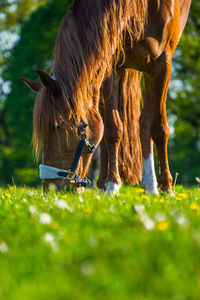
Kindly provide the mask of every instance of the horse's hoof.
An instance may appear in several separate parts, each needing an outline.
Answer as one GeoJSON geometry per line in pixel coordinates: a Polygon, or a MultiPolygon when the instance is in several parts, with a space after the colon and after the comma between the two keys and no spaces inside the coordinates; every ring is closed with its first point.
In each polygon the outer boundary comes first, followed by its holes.
{"type": "Polygon", "coordinates": [[[172,189],[172,186],[170,185],[166,185],[161,187],[162,192],[166,192],[172,196],[173,197],[175,197],[175,195],[172,189]]]}
{"type": "Polygon", "coordinates": [[[142,186],[143,184],[145,191],[146,189],[146,192],[151,194],[155,196],[158,196],[159,194],[157,186],[158,185],[153,182],[149,183],[145,183],[145,185],[142,181],[142,186]]]}
{"type": "Polygon", "coordinates": [[[98,179],[97,183],[97,187],[100,191],[104,191],[105,192],[106,191],[105,182],[106,181],[99,181],[98,179]]]}
{"type": "Polygon", "coordinates": [[[152,187],[154,188],[146,188],[146,192],[152,194],[152,195],[157,196],[159,195],[159,191],[158,191],[157,187],[152,187]]]}
{"type": "Polygon", "coordinates": [[[119,192],[121,185],[121,184],[110,182],[109,182],[105,184],[106,188],[106,192],[110,195],[115,196],[119,196],[119,192]]]}

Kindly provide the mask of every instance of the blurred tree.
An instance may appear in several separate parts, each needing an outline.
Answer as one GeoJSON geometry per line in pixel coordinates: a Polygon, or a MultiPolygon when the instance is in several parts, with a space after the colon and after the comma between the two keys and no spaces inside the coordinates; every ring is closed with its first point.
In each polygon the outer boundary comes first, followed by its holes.
{"type": "Polygon", "coordinates": [[[32,116],[35,97],[33,93],[28,89],[20,79],[23,76],[38,80],[36,69],[43,69],[51,63],[53,49],[58,28],[61,20],[67,11],[70,1],[62,0],[48,1],[46,6],[41,7],[31,15],[29,19],[23,22],[19,40],[14,47],[7,63],[6,67],[3,72],[3,77],[5,81],[9,83],[9,89],[12,91],[6,96],[5,107],[6,120],[9,131],[11,146],[0,145],[0,166],[2,175],[0,179],[0,183],[10,183],[13,177],[16,183],[21,183],[36,184],[38,182],[38,170],[33,168],[33,161],[31,148],[32,122],[32,116]]]}
{"type": "Polygon", "coordinates": [[[0,146],[5,148],[10,146],[10,140],[9,127],[6,120],[5,107],[5,102],[7,95],[10,91],[9,82],[6,82],[2,75],[5,68],[7,68],[7,64],[10,59],[11,51],[14,44],[19,38],[19,33],[21,26],[22,22],[27,19],[30,14],[38,7],[45,4],[49,0],[38,1],[40,0],[0,0],[0,46],[1,44],[0,51],[0,146]]]}
{"type": "Polygon", "coordinates": [[[170,98],[168,102],[170,119],[173,120],[174,132],[169,144],[169,149],[170,165],[172,173],[179,172],[179,182],[186,184],[195,184],[195,177],[200,175],[200,79],[200,53],[199,49],[200,41],[200,4],[199,0],[193,0],[188,22],[183,35],[181,38],[178,49],[175,55],[172,81],[170,87],[169,96],[170,98]]]}
{"type": "Polygon", "coordinates": [[[20,28],[20,26],[24,20],[26,20],[33,11],[40,6],[46,4],[47,0],[0,0],[0,30],[1,28],[0,35],[0,40],[1,44],[0,53],[0,67],[5,64],[9,56],[9,52],[13,45],[13,44],[17,39],[20,28]]]}
{"type": "Polygon", "coordinates": [[[46,4],[47,0],[0,0],[0,12],[1,10],[0,26],[1,30],[8,30],[13,27],[22,23],[29,15],[32,12],[39,6],[46,4]]]}

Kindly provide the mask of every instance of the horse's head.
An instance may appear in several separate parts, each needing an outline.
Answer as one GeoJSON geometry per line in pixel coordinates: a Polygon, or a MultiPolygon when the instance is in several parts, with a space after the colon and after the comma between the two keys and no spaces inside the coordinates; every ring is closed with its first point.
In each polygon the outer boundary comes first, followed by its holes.
{"type": "Polygon", "coordinates": [[[40,176],[43,181],[44,188],[48,188],[50,184],[54,184],[59,190],[68,188],[70,184],[81,187],[86,185],[86,175],[91,161],[92,153],[102,138],[103,132],[103,125],[101,117],[98,111],[98,105],[94,104],[92,100],[88,108],[88,113],[87,124],[83,121],[84,112],[80,111],[76,113],[76,110],[73,106],[73,99],[69,102],[66,98],[59,83],[53,75],[51,77],[42,71],[38,71],[40,78],[40,82],[32,81],[26,78],[22,78],[27,85],[37,94],[34,111],[33,132],[33,145],[37,159],[42,152],[42,165],[40,165],[40,176]]]}

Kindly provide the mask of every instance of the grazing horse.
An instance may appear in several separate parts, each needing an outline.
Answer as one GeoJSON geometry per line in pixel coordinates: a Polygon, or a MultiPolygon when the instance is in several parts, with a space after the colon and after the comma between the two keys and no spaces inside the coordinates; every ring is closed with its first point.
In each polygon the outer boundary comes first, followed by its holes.
{"type": "MultiPolygon", "coordinates": [[[[36,157],[42,152],[42,165],[40,165],[40,176],[43,180],[43,185],[45,189],[52,183],[60,189],[66,189],[72,184],[79,186],[87,186],[86,176],[94,149],[102,139],[104,131],[104,125],[99,110],[100,88],[104,79],[110,76],[112,69],[124,52],[125,36],[129,38],[131,43],[135,44],[143,34],[147,16],[147,0],[75,0],[68,14],[64,17],[58,33],[54,53],[54,61],[49,75],[42,71],[38,71],[40,82],[34,82],[26,78],[22,78],[25,82],[37,95],[34,112],[33,133],[33,141],[36,157]]],[[[116,161],[113,165],[113,143],[116,137],[109,134],[106,139],[111,149],[108,161],[111,179],[107,178],[107,189],[112,191],[113,189],[115,168],[118,160],[118,156],[114,157],[116,161]]],[[[111,118],[115,118],[115,115],[111,114],[111,118]]],[[[108,109],[112,110],[112,106],[108,109]]]]}
{"type": "MultiPolygon", "coordinates": [[[[103,94],[104,98],[104,139],[102,143],[102,165],[104,169],[100,174],[98,186],[103,189],[106,185],[107,191],[118,191],[121,181],[118,169],[118,151],[121,171],[122,175],[127,172],[124,177],[128,176],[128,168],[124,168],[124,143],[133,130],[130,120],[131,115],[127,118],[129,122],[125,123],[126,139],[123,138],[123,117],[128,111],[134,117],[133,106],[137,107],[135,112],[138,116],[139,106],[131,96],[126,96],[131,90],[128,84],[133,84],[133,79],[139,76],[137,72],[143,72],[146,90],[145,91],[144,107],[140,120],[140,134],[142,147],[143,165],[142,184],[153,194],[158,194],[153,155],[153,141],[157,149],[159,165],[157,179],[163,191],[172,192],[172,179],[169,169],[167,153],[167,145],[169,134],[166,112],[166,100],[171,71],[172,58],[187,20],[191,0],[172,0],[122,1],[118,0],[100,1],[74,1],[70,13],[65,17],[58,34],[55,51],[55,58],[50,77],[44,72],[39,71],[41,83],[34,83],[29,80],[25,79],[26,83],[38,92],[35,108],[33,140],[37,155],[42,148],[43,154],[43,164],[42,171],[45,187],[52,181],[60,188],[66,187],[69,180],[61,179],[64,173],[62,169],[68,170],[73,161],[75,150],[78,146],[78,139],[77,128],[82,119],[88,123],[90,143],[98,144],[102,138],[103,132],[103,124],[99,111],[99,90],[104,78],[103,94]],[[117,63],[122,56],[124,60],[117,68],[117,75],[109,76],[113,63],[117,63]],[[148,11],[148,22],[144,22],[148,11]],[[123,140],[121,150],[119,148],[122,138],[123,140]],[[123,92],[126,86],[127,91],[123,92]],[[120,97],[121,93],[125,97],[120,97]],[[55,169],[50,169],[51,165],[55,169]]],[[[92,155],[85,150],[77,169],[80,176],[85,177],[92,155]]],[[[139,80],[135,81],[139,89],[139,80]]],[[[140,97],[136,97],[136,102],[140,97]]],[[[140,154],[138,149],[138,159],[140,154]]]]}
{"type": "MultiPolygon", "coordinates": [[[[146,187],[146,190],[154,194],[158,194],[157,182],[163,191],[172,192],[172,177],[169,169],[167,151],[167,146],[169,135],[169,130],[167,122],[166,102],[168,87],[171,75],[172,59],[174,53],[186,23],[191,3],[191,0],[164,0],[158,1],[152,0],[148,0],[148,22],[146,23],[144,35],[133,45],[128,36],[127,36],[125,48],[126,58],[124,63],[117,71],[117,76],[115,76],[115,82],[119,78],[121,73],[126,69],[126,77],[131,79],[133,85],[134,75],[130,69],[134,69],[143,73],[145,84],[145,90],[144,105],[140,121],[140,135],[142,148],[143,164],[142,184],[146,187]],[[157,149],[158,159],[158,167],[157,180],[154,169],[153,142],[155,143],[157,149]]],[[[109,116],[105,118],[104,126],[105,136],[108,135],[111,127],[116,131],[111,133],[115,138],[112,149],[113,154],[109,154],[110,147],[106,150],[104,143],[110,143],[105,139],[101,146],[103,159],[101,165],[102,168],[98,184],[100,188],[105,184],[106,174],[106,170],[109,172],[106,168],[106,153],[115,157],[122,137],[122,125],[120,121],[120,113],[113,109],[113,119],[111,116],[110,106],[115,107],[120,106],[121,100],[117,98],[116,88],[114,88],[113,78],[107,78],[105,84],[104,89],[104,93],[107,98],[105,110],[105,116],[109,111],[109,116]],[[109,96],[109,91],[113,92],[109,96]]],[[[115,172],[112,181],[119,187],[121,183],[118,170],[115,166],[115,172]]],[[[135,71],[136,85],[140,91],[137,71],[135,71]]],[[[119,162],[122,167],[124,159],[120,160],[121,153],[119,153],[119,162]]],[[[139,101],[138,97],[131,101],[139,101]]],[[[128,127],[129,132],[134,129],[128,127]]],[[[137,115],[138,110],[134,111],[137,115]]]]}

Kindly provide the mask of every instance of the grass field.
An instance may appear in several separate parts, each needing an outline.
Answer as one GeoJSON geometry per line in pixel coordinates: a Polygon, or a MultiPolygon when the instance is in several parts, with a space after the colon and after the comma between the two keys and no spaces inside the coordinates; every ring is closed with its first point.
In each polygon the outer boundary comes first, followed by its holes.
{"type": "Polygon", "coordinates": [[[122,187],[120,197],[111,197],[103,194],[99,194],[97,190],[89,190],[80,195],[76,194],[66,195],[52,191],[45,196],[40,189],[19,188],[13,187],[6,189],[0,189],[0,299],[11,300],[83,299],[114,300],[132,299],[137,300],[145,299],[192,300],[200,299],[200,188],[196,187],[188,189],[177,185],[175,199],[166,194],[156,197],[146,195],[141,188],[129,187],[122,187]]]}

